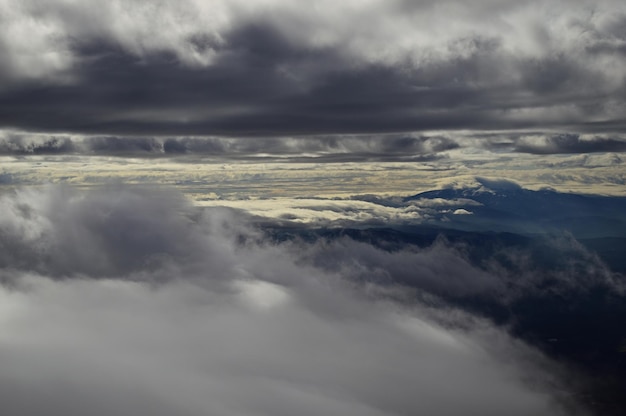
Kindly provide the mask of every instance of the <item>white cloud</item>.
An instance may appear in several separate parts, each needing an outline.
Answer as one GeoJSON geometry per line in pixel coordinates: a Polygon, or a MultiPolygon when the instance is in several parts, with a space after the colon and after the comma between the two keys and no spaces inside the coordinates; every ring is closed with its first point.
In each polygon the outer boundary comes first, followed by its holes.
{"type": "Polygon", "coordinates": [[[27,289],[0,292],[3,340],[0,346],[0,356],[6,364],[0,377],[4,409],[13,413],[60,415],[127,413],[176,414],[191,415],[211,413],[288,415],[302,412],[313,415],[321,412],[381,415],[420,412],[454,415],[463,412],[525,414],[554,414],[547,393],[534,391],[520,380],[526,370],[505,362],[499,354],[511,354],[524,362],[525,349],[504,338],[504,343],[494,349],[488,346],[486,336],[503,338],[497,331],[466,333],[444,329],[406,311],[394,312],[355,300],[345,291],[328,299],[332,311],[334,301],[352,303],[352,315],[349,319],[313,312],[295,299],[271,309],[248,309],[249,299],[218,294],[185,283],[168,285],[155,289],[125,281],[76,281],[54,282],[42,277],[21,277],[27,289]]]}
{"type": "MultiPolygon", "coordinates": [[[[0,377],[0,398],[6,411],[13,414],[46,415],[112,414],[197,415],[209,413],[247,415],[337,414],[374,416],[419,413],[449,415],[464,413],[525,415],[564,414],[556,404],[553,366],[535,352],[490,325],[458,311],[427,309],[421,303],[402,306],[374,287],[341,277],[344,271],[357,275],[369,267],[363,260],[383,255],[356,245],[343,247],[356,253],[352,267],[344,264],[342,273],[312,265],[296,246],[271,244],[232,212],[213,209],[202,214],[172,193],[113,187],[99,192],[79,192],[69,189],[49,188],[42,192],[2,196],[2,203],[14,213],[0,224],[0,242],[6,255],[0,258],[0,359],[4,364],[0,377]],[[18,230],[28,225],[42,242],[34,248],[18,230]]],[[[425,254],[417,254],[414,261],[435,264],[432,258],[444,255],[446,267],[454,267],[453,254],[442,247],[425,254]]],[[[386,260],[399,265],[401,256],[386,260]]]]}
{"type": "MultiPolygon", "coordinates": [[[[0,55],[2,59],[0,63],[0,73],[6,81],[12,78],[20,78],[51,79],[55,81],[66,81],[66,71],[74,65],[74,58],[69,45],[67,35],[62,26],[55,22],[29,13],[24,2],[9,0],[5,0],[0,3],[0,55]]],[[[4,85],[0,81],[0,88],[4,85]]]]}
{"type": "Polygon", "coordinates": [[[423,210],[413,204],[391,207],[370,202],[347,199],[343,200],[335,199],[311,199],[299,198],[295,199],[285,198],[276,199],[261,199],[252,201],[238,200],[229,201],[219,200],[207,200],[198,202],[197,206],[212,207],[221,206],[240,209],[256,216],[298,223],[321,225],[327,225],[333,223],[382,223],[386,222],[399,224],[407,222],[418,222],[422,217],[423,210]]]}
{"type": "MultiPolygon", "coordinates": [[[[250,23],[272,26],[297,48],[305,49],[335,48],[343,52],[346,66],[376,63],[396,66],[408,64],[407,70],[419,69],[423,64],[471,56],[482,48],[483,41],[501,49],[507,60],[500,62],[514,70],[516,57],[539,58],[566,53],[576,60],[591,48],[622,47],[625,41],[614,29],[626,12],[622,2],[606,0],[600,3],[591,1],[565,2],[556,0],[548,2],[481,1],[470,4],[457,1],[433,2],[414,2],[371,0],[365,2],[317,0],[306,6],[285,0],[244,1],[209,1],[187,0],[174,3],[161,1],[141,1],[75,2],[71,1],[3,0],[0,4],[2,23],[0,38],[4,47],[5,60],[14,76],[47,77],[72,67],[75,62],[72,51],[75,42],[88,40],[112,42],[137,57],[163,52],[173,53],[183,65],[199,67],[210,65],[222,56],[227,36],[231,31],[250,23]]],[[[585,62],[583,66],[597,72],[607,89],[621,84],[622,74],[618,69],[624,60],[619,55],[605,53],[585,62]]],[[[295,76],[302,77],[313,68],[284,68],[295,76]]],[[[497,77],[519,77],[519,72],[492,72],[497,77]]]]}

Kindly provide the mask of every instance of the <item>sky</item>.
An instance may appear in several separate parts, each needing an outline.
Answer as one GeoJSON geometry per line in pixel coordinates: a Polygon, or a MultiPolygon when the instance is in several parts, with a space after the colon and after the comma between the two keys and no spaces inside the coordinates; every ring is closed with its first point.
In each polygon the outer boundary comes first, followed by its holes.
{"type": "MultiPolygon", "coordinates": [[[[238,1],[122,1],[0,1],[0,153],[3,183],[31,183],[45,180],[87,183],[96,181],[95,169],[105,182],[121,176],[127,181],[212,184],[214,166],[226,162],[246,162],[238,183],[249,173],[260,180],[251,185],[248,197],[270,193],[292,196],[287,184],[297,180],[297,170],[308,167],[307,177],[342,177],[346,170],[366,170],[369,183],[326,189],[314,180],[308,184],[312,195],[376,193],[385,188],[399,195],[433,188],[439,179],[479,175],[511,178],[535,189],[546,186],[569,192],[624,194],[623,153],[626,149],[624,130],[626,36],[624,32],[626,8],[620,1],[457,1],[316,1],[305,7],[297,2],[280,0],[238,1]],[[401,177],[397,182],[387,180],[391,166],[401,177]],[[174,163],[178,181],[166,175],[174,163]],[[189,172],[188,162],[196,163],[197,176],[189,172]],[[144,175],[133,172],[142,161],[144,175]],[[272,178],[261,181],[260,169],[272,178]],[[402,177],[413,175],[416,179],[407,183],[402,177]],[[23,163],[20,156],[36,156],[23,163]],[[29,168],[36,159],[37,173],[29,168]],[[296,162],[297,167],[275,162],[296,162]]],[[[238,189],[223,186],[206,192],[237,199],[245,197],[238,189]]]]}
{"type": "Polygon", "coordinates": [[[619,297],[625,289],[605,262],[567,234],[544,243],[564,257],[561,271],[530,269],[535,252],[520,248],[490,253],[478,265],[465,248],[441,238],[426,248],[407,245],[390,251],[373,242],[331,237],[328,241],[270,238],[263,227],[307,228],[413,226],[435,219],[470,218],[482,203],[461,192],[453,198],[406,198],[425,191],[470,189],[477,192],[561,192],[618,198],[626,196],[626,10],[624,0],[472,0],[314,0],[306,2],[285,0],[0,0],[0,334],[0,360],[10,364],[0,372],[0,401],[15,414],[48,415],[110,414],[253,415],[331,414],[354,415],[460,414],[583,415],[587,412],[567,394],[572,369],[542,352],[503,326],[459,306],[456,300],[482,296],[505,308],[556,280],[557,293],[574,293],[597,284],[619,297]],[[502,255],[517,270],[503,270],[502,255]]]}

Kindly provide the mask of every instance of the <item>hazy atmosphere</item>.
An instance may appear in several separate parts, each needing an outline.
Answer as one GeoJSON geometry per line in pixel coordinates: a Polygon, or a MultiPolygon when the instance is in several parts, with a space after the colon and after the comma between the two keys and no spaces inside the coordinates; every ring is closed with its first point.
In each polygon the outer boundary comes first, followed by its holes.
{"type": "Polygon", "coordinates": [[[623,415],[626,408],[626,95],[626,8],[624,1],[380,0],[299,2],[284,0],[79,1],[0,0],[0,402],[13,415],[342,415],[623,415]]]}

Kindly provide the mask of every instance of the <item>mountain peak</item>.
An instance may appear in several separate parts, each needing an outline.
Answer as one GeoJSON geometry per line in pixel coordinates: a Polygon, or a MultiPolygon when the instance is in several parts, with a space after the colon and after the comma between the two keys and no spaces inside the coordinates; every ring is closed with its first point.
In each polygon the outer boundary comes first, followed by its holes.
{"type": "Polygon", "coordinates": [[[523,189],[519,184],[513,181],[506,179],[492,179],[484,177],[476,177],[475,180],[480,185],[479,188],[481,187],[488,191],[495,191],[493,192],[502,191],[518,191],[523,189]]]}

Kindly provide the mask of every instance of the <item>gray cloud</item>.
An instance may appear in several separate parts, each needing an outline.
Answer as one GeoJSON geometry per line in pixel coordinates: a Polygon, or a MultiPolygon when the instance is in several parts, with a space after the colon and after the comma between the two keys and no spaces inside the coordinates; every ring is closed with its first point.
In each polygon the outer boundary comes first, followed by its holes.
{"type": "Polygon", "coordinates": [[[537,137],[522,137],[515,142],[515,150],[519,152],[538,154],[552,154],[583,153],[608,152],[626,152],[626,141],[622,138],[604,137],[600,136],[590,137],[582,137],[578,134],[560,134],[560,135],[537,137]]]}
{"type": "Polygon", "coordinates": [[[69,137],[48,135],[42,136],[35,136],[24,134],[9,132],[4,132],[0,138],[0,154],[6,155],[53,154],[63,154],[72,153],[77,150],[75,145],[69,137]]]}
{"type": "Polygon", "coordinates": [[[190,137],[69,135],[0,130],[0,155],[20,156],[33,155],[71,155],[137,157],[186,157],[180,160],[196,161],[200,158],[214,158],[238,160],[270,160],[300,162],[314,161],[319,162],[425,162],[447,159],[450,151],[458,149],[485,149],[496,153],[513,152],[543,155],[601,153],[617,153],[626,151],[626,139],[620,135],[596,135],[572,133],[549,134],[512,132],[457,134],[453,133],[424,135],[415,133],[407,134],[316,135],[310,136],[240,138],[195,136],[190,137]]]}
{"type": "Polygon", "coordinates": [[[197,415],[214,412],[222,414],[259,414],[328,413],[382,415],[422,412],[447,415],[463,413],[490,414],[576,414],[559,404],[558,369],[533,350],[481,320],[450,308],[436,309],[414,301],[410,307],[394,302],[396,286],[369,284],[384,267],[401,275],[416,266],[424,286],[437,291],[456,287],[459,294],[472,287],[484,291],[494,284],[491,276],[471,273],[465,261],[441,245],[423,253],[387,254],[357,243],[341,243],[352,264],[343,256],[323,260],[341,245],[322,253],[320,245],[310,246],[319,256],[313,263],[292,244],[274,245],[248,226],[240,215],[226,210],[197,211],[174,193],[128,188],[113,188],[88,192],[52,187],[44,191],[20,191],[2,196],[3,216],[0,223],[1,263],[2,361],[7,363],[0,376],[3,407],[13,413],[44,414],[84,414],[136,413],[197,415]],[[444,258],[444,280],[436,280],[427,267],[436,267],[444,258]],[[340,261],[341,267],[323,267],[340,261]]]}
{"type": "Polygon", "coordinates": [[[373,136],[369,135],[349,136],[333,136],[236,138],[212,137],[136,137],[56,135],[6,131],[0,133],[0,154],[13,156],[66,154],[118,156],[127,157],[168,157],[187,156],[191,158],[216,157],[225,159],[248,160],[271,159],[297,161],[337,162],[360,161],[425,161],[436,160],[444,157],[440,153],[460,147],[457,142],[445,136],[394,135],[373,136]]]}
{"type": "Polygon", "coordinates": [[[0,5],[4,15],[0,31],[3,83],[0,89],[0,123],[15,128],[114,135],[285,135],[389,132],[443,129],[559,128],[586,131],[620,130],[623,126],[623,48],[626,41],[621,27],[626,11],[620,1],[532,2],[527,3],[482,1],[469,5],[454,0],[443,4],[375,1],[361,6],[319,0],[311,10],[277,0],[253,5],[241,1],[209,3],[187,0],[178,5],[137,1],[122,6],[118,3],[103,5],[4,0],[0,5]]]}
{"type": "Polygon", "coordinates": [[[343,276],[349,276],[357,281],[371,281],[387,284],[394,283],[415,287],[433,294],[453,298],[487,293],[491,296],[503,292],[505,281],[501,276],[486,273],[472,266],[467,258],[461,253],[441,240],[424,250],[403,250],[395,252],[389,252],[378,249],[369,244],[355,242],[347,238],[340,241],[330,243],[330,247],[325,246],[317,247],[312,255],[314,264],[324,269],[336,271],[343,276]]]}

